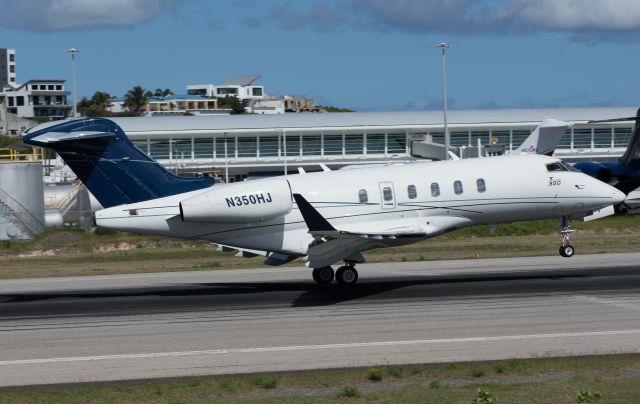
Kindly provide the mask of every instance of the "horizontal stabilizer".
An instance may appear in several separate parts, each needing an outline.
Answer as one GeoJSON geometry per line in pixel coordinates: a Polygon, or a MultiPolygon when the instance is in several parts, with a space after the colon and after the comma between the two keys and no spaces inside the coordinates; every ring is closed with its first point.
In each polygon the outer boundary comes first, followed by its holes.
{"type": "Polygon", "coordinates": [[[215,181],[210,177],[181,177],[170,172],[135,146],[127,137],[123,130],[113,121],[103,118],[82,118],[60,121],[43,123],[27,130],[23,135],[24,143],[52,149],[59,155],[101,204],[105,208],[150,200],[211,187],[215,181]]]}
{"type": "Polygon", "coordinates": [[[42,144],[42,145],[61,142],[69,142],[81,140],[85,140],[103,138],[112,138],[116,136],[116,134],[111,132],[89,131],[85,132],[48,132],[31,138],[30,142],[34,144],[42,144]]]}

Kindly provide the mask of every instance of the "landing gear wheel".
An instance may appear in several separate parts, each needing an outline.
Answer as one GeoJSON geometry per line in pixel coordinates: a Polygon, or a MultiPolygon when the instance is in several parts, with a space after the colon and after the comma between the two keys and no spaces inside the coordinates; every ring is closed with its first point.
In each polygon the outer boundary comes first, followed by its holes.
{"type": "Polygon", "coordinates": [[[343,266],[338,269],[336,273],[336,280],[339,284],[346,285],[352,285],[356,283],[358,279],[358,273],[354,266],[343,266]]]}
{"type": "Polygon", "coordinates": [[[572,245],[568,244],[560,247],[559,252],[561,256],[566,257],[571,257],[574,255],[575,251],[574,247],[572,245]]]}
{"type": "Polygon", "coordinates": [[[571,218],[567,216],[561,218],[560,228],[560,232],[562,236],[562,241],[561,246],[559,250],[560,256],[568,258],[574,256],[575,250],[573,246],[569,244],[571,233],[575,232],[571,227],[571,218]]]}
{"type": "Polygon", "coordinates": [[[329,265],[328,267],[314,268],[312,272],[313,279],[320,284],[327,284],[331,282],[334,278],[334,271],[329,265]]]}

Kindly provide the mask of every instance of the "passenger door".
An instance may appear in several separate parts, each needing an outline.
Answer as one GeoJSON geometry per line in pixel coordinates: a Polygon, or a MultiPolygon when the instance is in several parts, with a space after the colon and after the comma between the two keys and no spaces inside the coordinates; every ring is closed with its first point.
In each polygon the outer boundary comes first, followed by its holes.
{"type": "Polygon", "coordinates": [[[396,202],[394,188],[392,182],[380,182],[379,186],[381,197],[381,209],[394,209],[396,206],[396,202]]]}

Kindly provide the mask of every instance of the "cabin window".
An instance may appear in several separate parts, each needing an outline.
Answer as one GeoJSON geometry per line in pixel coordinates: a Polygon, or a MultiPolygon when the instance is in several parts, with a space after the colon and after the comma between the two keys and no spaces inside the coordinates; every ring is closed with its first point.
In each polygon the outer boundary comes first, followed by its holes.
{"type": "Polygon", "coordinates": [[[455,194],[461,194],[463,193],[463,189],[462,182],[458,180],[457,180],[455,181],[454,182],[454,190],[455,194]]]}
{"type": "Polygon", "coordinates": [[[439,184],[437,183],[431,183],[430,189],[431,187],[431,193],[432,197],[437,197],[440,195],[440,191],[439,184]]]}
{"type": "Polygon", "coordinates": [[[486,187],[485,180],[481,178],[479,179],[477,179],[476,183],[478,192],[482,193],[486,191],[486,187]]]}
{"type": "Polygon", "coordinates": [[[384,201],[391,201],[393,200],[393,196],[392,191],[390,187],[384,187],[383,190],[383,197],[384,201]]]}
{"type": "Polygon", "coordinates": [[[362,189],[358,191],[359,202],[362,203],[367,203],[368,201],[368,195],[366,190],[364,189],[362,189]]]}
{"type": "Polygon", "coordinates": [[[409,185],[407,188],[408,195],[409,199],[415,199],[417,196],[417,190],[415,185],[409,185]]]}

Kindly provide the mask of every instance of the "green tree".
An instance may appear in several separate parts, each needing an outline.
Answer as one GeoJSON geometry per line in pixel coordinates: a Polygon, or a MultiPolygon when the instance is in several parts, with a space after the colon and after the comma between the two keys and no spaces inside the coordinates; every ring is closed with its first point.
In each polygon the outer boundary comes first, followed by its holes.
{"type": "Polygon", "coordinates": [[[113,114],[108,110],[114,98],[109,94],[105,92],[100,91],[96,91],[90,100],[85,97],[78,103],[78,110],[81,115],[92,117],[99,116],[108,116],[113,114]]]}
{"type": "Polygon", "coordinates": [[[112,96],[106,92],[96,91],[91,99],[92,106],[97,110],[106,111],[115,97],[112,96]]]}
{"type": "Polygon", "coordinates": [[[161,88],[157,88],[153,94],[153,96],[160,98],[164,98],[166,97],[175,94],[168,88],[167,88],[163,90],[161,88]]]}
{"type": "Polygon", "coordinates": [[[245,113],[245,109],[244,105],[241,100],[234,96],[229,97],[228,95],[223,98],[220,98],[219,101],[220,107],[225,108],[230,108],[232,114],[241,114],[245,113]]]}
{"type": "Polygon", "coordinates": [[[151,91],[146,90],[140,86],[135,86],[125,94],[124,101],[124,105],[130,113],[131,112],[140,115],[144,110],[145,105],[148,103],[149,99],[152,95],[151,91]]]}

